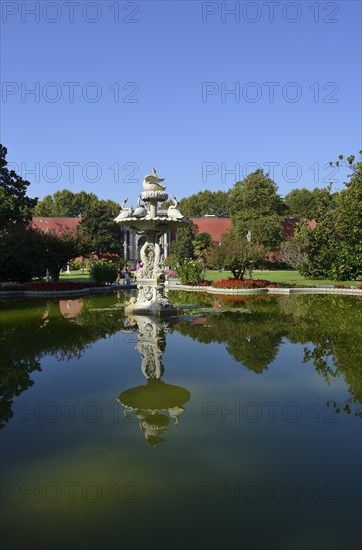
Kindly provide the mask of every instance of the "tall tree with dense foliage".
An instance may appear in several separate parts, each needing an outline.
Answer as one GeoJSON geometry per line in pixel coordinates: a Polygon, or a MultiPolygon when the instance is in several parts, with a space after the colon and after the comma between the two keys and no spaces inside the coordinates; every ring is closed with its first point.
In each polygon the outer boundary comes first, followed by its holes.
{"type": "Polygon", "coordinates": [[[60,235],[53,231],[44,232],[41,237],[43,249],[42,262],[45,267],[49,272],[53,283],[59,281],[60,270],[71,260],[82,255],[86,255],[89,251],[90,243],[78,230],[73,230],[60,235]]]}
{"type": "Polygon", "coordinates": [[[243,180],[236,183],[230,192],[230,208],[233,224],[232,233],[243,241],[250,230],[252,234],[254,242],[264,246],[270,250],[277,248],[283,238],[282,221],[285,217],[287,208],[283,201],[277,192],[277,186],[275,182],[262,172],[264,170],[258,169],[243,180]]]}
{"type": "Polygon", "coordinates": [[[212,236],[207,232],[197,233],[193,242],[194,248],[194,256],[201,261],[203,269],[205,269],[207,259],[213,246],[212,236]]]}
{"type": "Polygon", "coordinates": [[[89,250],[89,246],[85,239],[76,230],[60,235],[51,230],[46,232],[27,226],[15,224],[4,231],[0,243],[0,280],[7,281],[27,282],[34,278],[44,278],[47,268],[54,283],[58,281],[61,268],[65,266],[67,262],[76,257],[87,254],[89,250]]]}
{"type": "Polygon", "coordinates": [[[120,207],[116,202],[109,200],[100,200],[91,204],[82,217],[80,225],[80,230],[81,234],[88,238],[91,244],[92,250],[100,258],[109,253],[123,255],[123,236],[121,224],[114,222],[114,218],[119,214],[120,207]]]}
{"type": "Polygon", "coordinates": [[[298,189],[293,189],[293,190],[285,196],[284,202],[288,208],[288,216],[291,217],[303,219],[317,219],[321,214],[323,210],[323,206],[326,206],[333,199],[333,195],[328,187],[327,189],[316,188],[312,191],[304,188],[298,189]]]}
{"type": "Polygon", "coordinates": [[[330,278],[334,280],[362,280],[362,162],[355,162],[355,158],[352,154],[345,160],[341,154],[336,166],[347,165],[352,171],[350,181],[345,184],[345,189],[332,195],[330,187],[327,191],[317,217],[318,222],[316,228],[311,229],[305,223],[296,228],[295,239],[306,258],[297,267],[302,274],[312,278],[330,278]]]}
{"type": "Polygon", "coordinates": [[[289,192],[285,197],[284,201],[288,208],[288,213],[289,217],[300,218],[312,219],[316,217],[316,212],[317,190],[311,191],[305,188],[297,188],[289,192]]]}
{"type": "Polygon", "coordinates": [[[31,227],[20,224],[14,224],[1,232],[0,245],[0,281],[9,281],[26,282],[35,277],[44,277],[46,268],[43,261],[43,254],[44,250],[42,237],[43,233],[31,227]]]}
{"type": "Polygon", "coordinates": [[[64,189],[54,193],[53,195],[47,195],[35,206],[33,214],[35,216],[52,217],[77,217],[83,215],[91,205],[98,201],[97,195],[83,191],[76,193],[66,189],[64,189]]]}
{"type": "Polygon", "coordinates": [[[171,244],[171,255],[168,259],[169,266],[170,265],[181,263],[186,259],[195,259],[194,248],[194,241],[198,232],[197,227],[191,223],[177,229],[175,241],[171,244]]]}
{"type": "Polygon", "coordinates": [[[14,223],[26,223],[31,219],[32,215],[31,213],[37,202],[36,198],[32,199],[27,196],[27,189],[30,184],[28,181],[24,180],[13,171],[8,169],[6,159],[7,149],[0,143],[0,230],[5,228],[14,223]]]}
{"type": "Polygon", "coordinates": [[[229,217],[229,207],[228,192],[220,191],[212,192],[208,190],[205,190],[180,200],[180,209],[187,218],[198,218],[207,215],[214,215],[218,217],[229,217]]]}
{"type": "MultiPolygon", "coordinates": [[[[25,282],[35,277],[43,277],[48,268],[54,281],[58,281],[60,270],[69,260],[86,252],[87,248],[84,237],[80,236],[77,232],[61,235],[51,232],[44,233],[33,228],[28,224],[38,201],[27,196],[27,189],[30,183],[24,180],[13,171],[8,171],[6,158],[7,150],[0,144],[0,280],[25,282]]],[[[71,198],[72,192],[62,193],[71,198]]]]}

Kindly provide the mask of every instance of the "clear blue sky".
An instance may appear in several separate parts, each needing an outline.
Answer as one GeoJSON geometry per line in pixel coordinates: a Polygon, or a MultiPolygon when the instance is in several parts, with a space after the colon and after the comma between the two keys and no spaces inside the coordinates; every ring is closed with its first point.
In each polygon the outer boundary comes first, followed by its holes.
{"type": "MultiPolygon", "coordinates": [[[[329,181],[332,173],[323,166],[341,153],[357,153],[361,146],[361,6],[359,1],[325,2],[202,2],[198,1],[76,2],[71,8],[70,1],[2,2],[1,27],[1,140],[8,148],[8,161],[17,164],[22,175],[31,181],[29,195],[40,197],[64,188],[94,192],[101,198],[120,201],[127,195],[134,203],[143,179],[154,164],[160,176],[165,177],[168,192],[180,198],[205,189],[228,189],[255,161],[268,171],[267,163],[274,162],[274,178],[282,195],[297,187],[324,187],[329,181]],[[234,8],[237,12],[227,15],[226,10],[234,8]],[[36,88],[36,95],[25,92],[36,88]],[[237,169],[236,175],[224,172],[237,169]],[[236,95],[225,93],[234,88],[236,95]]],[[[341,188],[346,174],[334,174],[335,188],[341,188]]]]}

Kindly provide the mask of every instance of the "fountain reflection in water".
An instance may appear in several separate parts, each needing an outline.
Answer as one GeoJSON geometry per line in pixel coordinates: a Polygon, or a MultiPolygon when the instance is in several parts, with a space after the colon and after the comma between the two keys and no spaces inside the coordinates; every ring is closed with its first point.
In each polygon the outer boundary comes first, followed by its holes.
{"type": "Polygon", "coordinates": [[[161,379],[164,373],[162,358],[166,343],[165,333],[168,327],[167,323],[160,321],[157,317],[135,316],[128,316],[129,327],[138,327],[138,334],[136,348],[142,356],[141,369],[147,380],[147,384],[126,390],[119,395],[118,400],[124,409],[125,417],[136,417],[148,445],[157,447],[161,443],[166,441],[162,434],[167,431],[171,420],[176,427],[179,415],[185,411],[184,406],[190,399],[190,392],[182,387],[165,383],[161,379]]]}

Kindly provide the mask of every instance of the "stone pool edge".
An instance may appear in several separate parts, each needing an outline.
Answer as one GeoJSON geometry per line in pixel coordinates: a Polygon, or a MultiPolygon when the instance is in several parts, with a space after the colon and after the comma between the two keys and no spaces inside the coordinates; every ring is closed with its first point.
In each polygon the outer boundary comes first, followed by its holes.
{"type": "MultiPolygon", "coordinates": [[[[286,295],[293,294],[321,294],[344,295],[357,295],[362,296],[362,289],[352,288],[343,289],[335,288],[312,288],[308,287],[292,288],[271,288],[267,287],[254,289],[229,289],[217,288],[210,286],[193,286],[178,284],[168,284],[168,290],[181,290],[193,292],[206,292],[212,294],[234,295],[253,294],[282,294],[286,295]]],[[[136,284],[125,285],[121,284],[118,285],[111,285],[104,287],[92,287],[81,289],[57,291],[36,291],[30,290],[8,291],[0,291],[0,298],[19,297],[39,297],[80,296],[112,292],[116,290],[132,290],[136,289],[136,284]]]]}
{"type": "Polygon", "coordinates": [[[169,290],[182,290],[194,292],[206,292],[212,294],[239,295],[246,294],[298,294],[317,294],[350,295],[358,295],[362,296],[362,289],[352,288],[343,289],[335,288],[312,288],[308,287],[292,288],[277,288],[273,287],[271,288],[267,287],[254,289],[231,289],[217,288],[210,286],[193,286],[178,284],[169,284],[168,286],[169,290]]]}
{"type": "Polygon", "coordinates": [[[116,290],[129,290],[136,289],[136,284],[125,285],[123,284],[118,284],[116,285],[108,285],[104,287],[90,287],[82,289],[67,290],[57,291],[38,291],[30,290],[8,291],[0,291],[0,298],[19,297],[40,297],[77,296],[82,296],[92,294],[96,294],[112,292],[116,290]]]}

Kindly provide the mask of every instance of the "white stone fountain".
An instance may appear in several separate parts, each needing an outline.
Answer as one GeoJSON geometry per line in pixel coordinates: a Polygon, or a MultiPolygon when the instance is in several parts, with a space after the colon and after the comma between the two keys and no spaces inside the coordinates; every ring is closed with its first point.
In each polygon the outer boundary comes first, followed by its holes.
{"type": "Polygon", "coordinates": [[[174,308],[170,305],[164,294],[164,287],[165,277],[160,261],[160,238],[163,234],[171,229],[179,227],[189,222],[177,208],[177,200],[173,197],[174,204],[166,210],[158,210],[158,203],[169,199],[164,186],[160,184],[165,180],[158,177],[153,167],[153,175],[149,175],[144,178],[143,185],[144,191],[140,193],[136,210],[131,207],[125,208],[127,198],[122,205],[122,210],[115,220],[122,225],[135,229],[141,235],[146,238],[140,252],[142,267],[137,273],[137,297],[133,297],[127,302],[125,312],[131,314],[160,315],[169,314],[175,312],[174,308]],[[140,205],[142,200],[145,205],[140,205]]]}

